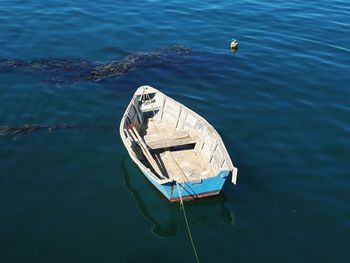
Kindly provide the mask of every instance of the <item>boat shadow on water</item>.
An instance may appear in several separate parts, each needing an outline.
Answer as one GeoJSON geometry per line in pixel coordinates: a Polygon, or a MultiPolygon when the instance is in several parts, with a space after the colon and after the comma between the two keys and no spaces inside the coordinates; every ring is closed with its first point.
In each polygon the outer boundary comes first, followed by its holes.
{"type": "MultiPolygon", "coordinates": [[[[163,239],[173,237],[180,231],[185,231],[185,226],[183,214],[180,209],[179,203],[171,203],[156,189],[149,182],[138,168],[126,154],[121,165],[123,173],[123,177],[125,186],[132,196],[136,203],[138,209],[144,218],[151,223],[151,232],[157,237],[163,239]]],[[[188,219],[191,226],[195,225],[199,227],[206,227],[210,226],[217,227],[218,225],[225,224],[236,225],[235,213],[227,208],[227,198],[223,192],[220,195],[208,198],[185,202],[185,206],[188,219]]]]}

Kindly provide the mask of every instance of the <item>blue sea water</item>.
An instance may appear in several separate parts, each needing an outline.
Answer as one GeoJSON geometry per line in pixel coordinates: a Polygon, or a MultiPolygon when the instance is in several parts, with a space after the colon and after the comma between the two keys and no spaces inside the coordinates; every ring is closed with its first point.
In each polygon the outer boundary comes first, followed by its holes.
{"type": "Polygon", "coordinates": [[[345,0],[239,1],[80,1],[55,0],[45,1],[14,1],[2,0],[0,12],[0,59],[17,59],[23,61],[65,59],[70,63],[79,60],[101,63],[117,60],[135,52],[150,52],[180,45],[190,49],[185,60],[173,60],[161,66],[138,68],[120,76],[104,78],[99,81],[90,80],[61,83],[50,81],[58,76],[63,79],[71,77],[73,73],[57,71],[34,71],[23,68],[0,68],[0,125],[19,126],[26,124],[56,125],[60,123],[94,125],[102,129],[59,129],[51,132],[46,129],[19,136],[9,135],[0,137],[0,262],[195,262],[183,217],[177,205],[170,204],[154,189],[128,157],[118,134],[119,121],[135,89],[142,84],[152,85],[191,108],[207,119],[221,134],[234,163],[239,168],[237,186],[226,184],[220,196],[185,204],[193,237],[201,262],[348,262],[350,258],[350,58],[350,2],[345,0]],[[228,48],[232,37],[239,41],[239,51],[233,54],[228,48]]]}

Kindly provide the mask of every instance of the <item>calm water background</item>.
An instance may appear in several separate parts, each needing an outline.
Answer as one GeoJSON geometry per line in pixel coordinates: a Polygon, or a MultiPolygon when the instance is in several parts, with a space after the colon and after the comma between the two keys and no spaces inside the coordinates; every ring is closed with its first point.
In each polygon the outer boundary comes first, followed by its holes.
{"type": "Polygon", "coordinates": [[[112,126],[101,130],[59,130],[54,132],[42,131],[14,138],[10,136],[0,137],[0,262],[194,262],[183,219],[178,207],[167,202],[144,178],[128,157],[117,132],[120,118],[135,89],[142,84],[153,85],[201,114],[219,131],[239,172],[237,188],[228,183],[219,197],[186,204],[189,220],[201,262],[349,262],[350,218],[350,2],[345,0],[331,1],[277,1],[150,1],[139,2],[119,1],[0,1],[0,58],[15,58],[27,60],[41,58],[85,58],[95,61],[109,61],[122,58],[126,51],[147,51],[179,44],[198,52],[197,60],[171,67],[136,70],[124,76],[97,82],[86,81],[59,86],[45,81],[46,75],[20,70],[0,72],[0,125],[79,123],[112,126]],[[235,55],[227,49],[231,38],[237,38],[241,45],[235,55]]]}

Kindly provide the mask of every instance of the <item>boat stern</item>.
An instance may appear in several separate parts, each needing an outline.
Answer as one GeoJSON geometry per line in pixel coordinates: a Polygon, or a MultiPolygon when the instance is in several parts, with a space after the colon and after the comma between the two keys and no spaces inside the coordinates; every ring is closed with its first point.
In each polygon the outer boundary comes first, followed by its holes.
{"type": "Polygon", "coordinates": [[[162,189],[161,191],[167,198],[171,202],[178,202],[182,197],[182,200],[190,200],[199,199],[211,196],[218,195],[220,192],[226,180],[229,176],[231,171],[224,170],[226,171],[220,171],[217,176],[203,179],[195,181],[189,181],[178,183],[175,181],[171,182],[161,185],[162,189]]]}

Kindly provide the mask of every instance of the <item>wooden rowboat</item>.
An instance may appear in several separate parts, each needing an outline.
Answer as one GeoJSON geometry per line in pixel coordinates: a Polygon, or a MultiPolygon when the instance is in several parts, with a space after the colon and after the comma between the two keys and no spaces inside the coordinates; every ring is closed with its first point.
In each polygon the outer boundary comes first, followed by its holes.
{"type": "Polygon", "coordinates": [[[193,111],[154,88],[149,86],[141,86],[135,92],[122,118],[120,125],[120,136],[130,156],[150,182],[167,198],[172,202],[182,200],[190,200],[219,194],[227,178],[231,175],[232,183],[236,184],[237,174],[237,168],[234,167],[220,136],[212,126],[204,119],[193,111]]]}

